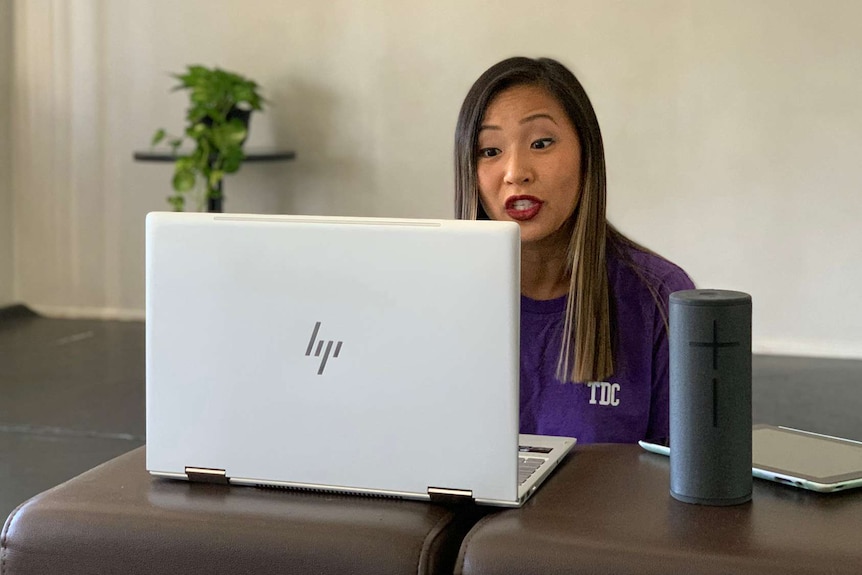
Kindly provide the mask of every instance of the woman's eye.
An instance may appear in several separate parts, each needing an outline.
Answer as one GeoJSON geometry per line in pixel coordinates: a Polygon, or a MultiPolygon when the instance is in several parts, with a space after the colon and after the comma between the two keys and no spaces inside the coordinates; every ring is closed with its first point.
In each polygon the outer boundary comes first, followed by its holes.
{"type": "Polygon", "coordinates": [[[483,148],[479,150],[479,156],[485,158],[490,158],[499,155],[500,150],[496,148],[483,148]]]}
{"type": "Polygon", "coordinates": [[[553,138],[543,138],[533,142],[531,146],[534,149],[543,149],[548,147],[554,142],[553,138]]]}

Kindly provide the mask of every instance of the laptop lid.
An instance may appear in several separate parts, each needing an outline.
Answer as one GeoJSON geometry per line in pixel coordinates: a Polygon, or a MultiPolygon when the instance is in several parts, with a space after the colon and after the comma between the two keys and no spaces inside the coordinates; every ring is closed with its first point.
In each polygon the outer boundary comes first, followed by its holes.
{"type": "Polygon", "coordinates": [[[300,486],[428,498],[429,488],[471,493],[475,499],[517,501],[518,389],[520,246],[518,225],[508,222],[239,215],[191,213],[151,213],[146,220],[147,469],[157,475],[186,478],[192,473],[221,473],[233,483],[300,486]]]}

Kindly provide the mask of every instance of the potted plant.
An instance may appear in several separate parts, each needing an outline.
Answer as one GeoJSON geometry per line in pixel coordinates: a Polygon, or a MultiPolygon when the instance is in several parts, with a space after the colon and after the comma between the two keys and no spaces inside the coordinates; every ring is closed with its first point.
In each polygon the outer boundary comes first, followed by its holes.
{"type": "Polygon", "coordinates": [[[248,134],[251,112],[262,110],[265,100],[260,96],[257,83],[238,74],[217,68],[209,68],[198,65],[190,65],[185,74],[172,74],[180,82],[173,90],[189,90],[189,106],[186,112],[186,124],[183,136],[173,137],[163,129],[157,130],[152,139],[153,147],[166,139],[176,157],[172,186],[175,193],[167,199],[176,211],[184,211],[186,194],[200,181],[206,190],[205,196],[209,211],[221,211],[222,197],[222,181],[225,174],[236,172],[240,167],[244,158],[243,146],[248,134]],[[195,148],[188,154],[179,154],[179,149],[188,139],[195,148]]]}

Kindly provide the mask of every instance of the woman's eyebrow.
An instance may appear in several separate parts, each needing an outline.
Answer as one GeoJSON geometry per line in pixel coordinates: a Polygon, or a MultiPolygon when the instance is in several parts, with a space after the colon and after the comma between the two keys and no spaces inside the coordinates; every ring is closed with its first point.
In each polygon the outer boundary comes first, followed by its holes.
{"type": "Polygon", "coordinates": [[[544,118],[549,120],[556,125],[557,123],[554,118],[550,115],[546,113],[537,113],[526,117],[519,121],[519,124],[523,125],[523,124],[540,119],[544,118]]]}
{"type": "MultiPolygon", "coordinates": [[[[544,113],[535,113],[537,114],[532,114],[520,120],[519,123],[521,125],[540,119],[546,119],[557,125],[556,121],[550,114],[544,113]]],[[[502,128],[497,125],[486,124],[479,127],[479,132],[486,130],[502,130],[502,128]]]]}

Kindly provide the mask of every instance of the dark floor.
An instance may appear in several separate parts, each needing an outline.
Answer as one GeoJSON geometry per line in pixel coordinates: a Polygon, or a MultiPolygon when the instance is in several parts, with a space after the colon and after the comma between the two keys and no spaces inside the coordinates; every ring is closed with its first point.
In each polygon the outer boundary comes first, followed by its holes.
{"type": "MultiPolygon", "coordinates": [[[[144,444],[145,426],[145,370],[144,323],[136,322],[45,319],[19,306],[0,309],[0,522],[23,500],[62,482],[98,464],[144,444]]],[[[755,422],[773,423],[862,441],[862,361],[755,356],[753,363],[753,410],[755,422]]]]}
{"type": "Polygon", "coordinates": [[[22,501],[112,458],[144,444],[145,426],[145,388],[144,323],[133,322],[44,319],[21,307],[0,309],[0,518],[4,519],[22,501]]]}

